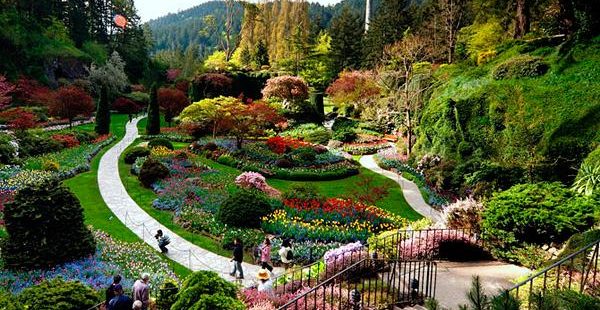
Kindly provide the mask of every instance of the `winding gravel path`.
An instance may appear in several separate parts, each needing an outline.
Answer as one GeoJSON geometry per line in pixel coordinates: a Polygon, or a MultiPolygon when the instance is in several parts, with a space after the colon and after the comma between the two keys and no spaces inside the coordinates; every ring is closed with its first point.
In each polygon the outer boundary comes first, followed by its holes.
{"type": "Polygon", "coordinates": [[[432,207],[425,202],[419,190],[418,186],[414,183],[393,172],[380,168],[376,163],[372,155],[365,155],[360,158],[360,164],[364,167],[372,171],[395,181],[402,189],[403,194],[408,204],[417,212],[423,216],[429,218],[435,223],[436,223],[442,220],[442,213],[432,207]]]}
{"type": "MultiPolygon", "coordinates": [[[[119,175],[118,161],[121,154],[138,136],[137,124],[141,117],[127,123],[125,137],[105,153],[100,160],[98,172],[98,183],[101,195],[108,206],[119,220],[144,241],[158,251],[159,249],[154,235],[158,229],[162,229],[164,233],[170,237],[171,242],[167,256],[180,264],[194,271],[203,270],[209,270],[217,272],[224,278],[231,281],[235,280],[227,274],[231,272],[232,266],[230,259],[201,248],[181,237],[162,225],[139,206],[128,194],[119,175]]],[[[253,280],[259,270],[259,266],[243,263],[245,279],[242,284],[246,286],[253,284],[253,280]]],[[[275,273],[282,272],[276,268],[275,273]]]]}

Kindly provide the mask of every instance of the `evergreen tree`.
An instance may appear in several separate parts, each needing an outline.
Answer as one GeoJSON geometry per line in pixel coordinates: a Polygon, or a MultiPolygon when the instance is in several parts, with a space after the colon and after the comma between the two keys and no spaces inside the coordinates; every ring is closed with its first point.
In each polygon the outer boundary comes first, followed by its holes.
{"type": "Polygon", "coordinates": [[[101,88],[99,101],[97,106],[96,117],[96,124],[95,129],[96,133],[102,135],[109,134],[110,130],[110,110],[108,98],[108,90],[106,86],[104,86],[101,88]]]}
{"type": "Polygon", "coordinates": [[[365,36],[364,49],[364,58],[363,65],[367,67],[372,67],[376,65],[378,61],[382,58],[384,47],[397,41],[402,38],[404,33],[411,25],[411,12],[409,12],[409,0],[383,0],[383,1],[376,15],[373,19],[365,36]]]}
{"type": "Polygon", "coordinates": [[[148,109],[146,132],[147,135],[156,135],[160,134],[160,114],[158,101],[157,88],[158,88],[156,84],[153,84],[151,88],[150,97],[150,101],[148,109]]]}
{"type": "Polygon", "coordinates": [[[332,20],[331,29],[331,54],[333,62],[333,66],[336,72],[340,72],[344,69],[356,69],[360,66],[362,53],[363,27],[361,18],[347,7],[345,7],[340,15],[332,20]]]}
{"type": "Polygon", "coordinates": [[[265,65],[269,65],[269,56],[267,48],[264,42],[265,41],[260,40],[256,46],[256,48],[253,56],[253,60],[257,67],[259,68],[265,65]]]}
{"type": "Polygon", "coordinates": [[[68,20],[67,24],[70,32],[71,37],[78,48],[82,46],[84,42],[89,39],[88,24],[88,17],[86,13],[86,4],[84,0],[71,0],[67,2],[67,14],[68,20]]]}
{"type": "Polygon", "coordinates": [[[108,26],[107,22],[108,18],[107,6],[106,5],[106,0],[89,0],[88,2],[89,28],[90,36],[96,41],[103,44],[108,43],[108,35],[107,30],[108,26]]]}

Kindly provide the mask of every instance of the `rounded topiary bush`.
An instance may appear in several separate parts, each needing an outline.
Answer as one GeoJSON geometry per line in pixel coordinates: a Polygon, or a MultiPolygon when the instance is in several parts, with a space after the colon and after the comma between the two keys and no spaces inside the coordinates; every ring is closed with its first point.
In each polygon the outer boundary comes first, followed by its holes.
{"type": "Polygon", "coordinates": [[[163,146],[171,150],[175,149],[174,148],[173,144],[168,139],[162,138],[156,138],[149,141],[148,146],[150,148],[154,148],[159,146],[163,146]]]}
{"type": "Polygon", "coordinates": [[[170,173],[167,167],[160,162],[152,158],[148,158],[143,164],[140,170],[138,178],[142,184],[146,187],[151,187],[152,184],[159,180],[169,177],[170,173]]]}
{"type": "Polygon", "coordinates": [[[148,148],[142,147],[134,147],[125,151],[124,158],[124,162],[127,164],[132,164],[138,159],[136,158],[145,157],[149,155],[150,155],[150,151],[148,148]]]}
{"type": "Polygon", "coordinates": [[[7,204],[4,213],[5,226],[8,236],[4,242],[1,251],[5,267],[13,269],[27,269],[48,267],[78,259],[95,253],[96,243],[91,233],[84,224],[83,211],[78,199],[64,186],[56,180],[51,180],[44,183],[30,186],[20,190],[15,197],[14,201],[7,204]]]}
{"type": "Polygon", "coordinates": [[[198,271],[189,276],[184,282],[179,293],[177,294],[176,301],[171,308],[171,310],[204,309],[226,310],[243,309],[236,306],[235,300],[237,293],[237,289],[235,285],[221,278],[217,273],[210,271],[198,271]],[[228,298],[218,298],[222,300],[226,299],[232,306],[230,307],[215,300],[211,296],[220,296],[228,298]],[[213,308],[206,306],[211,304],[213,308]],[[203,301],[203,299],[209,299],[203,301]]]}
{"type": "Polygon", "coordinates": [[[349,118],[343,117],[339,117],[337,118],[336,118],[333,124],[331,129],[335,132],[335,131],[339,131],[345,129],[354,129],[358,124],[358,122],[349,118]]]}
{"type": "Polygon", "coordinates": [[[35,286],[24,289],[18,296],[17,299],[27,309],[46,310],[67,309],[75,309],[80,310],[89,309],[97,304],[101,301],[100,295],[95,291],[89,287],[79,282],[71,281],[66,281],[59,278],[49,281],[45,281],[35,286]]]}
{"type": "Polygon", "coordinates": [[[223,223],[229,225],[237,227],[259,227],[261,218],[267,215],[271,210],[271,208],[267,198],[263,193],[255,190],[239,190],[226,199],[220,208],[217,214],[217,218],[223,223]]]}
{"type": "Polygon", "coordinates": [[[548,66],[541,57],[536,57],[527,55],[523,55],[508,60],[500,64],[493,70],[492,74],[493,78],[497,80],[514,78],[525,77],[535,77],[540,76],[546,73],[548,69],[548,66]]]}

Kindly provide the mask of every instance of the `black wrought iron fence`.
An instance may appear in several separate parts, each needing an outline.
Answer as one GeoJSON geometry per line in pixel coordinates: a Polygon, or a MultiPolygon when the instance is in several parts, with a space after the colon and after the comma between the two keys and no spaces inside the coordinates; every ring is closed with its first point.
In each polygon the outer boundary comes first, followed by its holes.
{"type": "Polygon", "coordinates": [[[542,302],[544,297],[549,291],[563,289],[568,289],[595,296],[600,296],[600,275],[598,272],[598,264],[600,248],[600,238],[575,252],[558,260],[549,266],[537,272],[518,284],[502,293],[507,299],[509,294],[521,300],[523,307],[529,309],[534,302],[542,302]]]}
{"type": "Polygon", "coordinates": [[[389,305],[405,305],[422,303],[425,299],[435,297],[437,266],[435,262],[429,261],[407,261],[364,258],[340,271],[313,287],[305,289],[296,297],[277,310],[355,309],[374,309],[389,305]]]}

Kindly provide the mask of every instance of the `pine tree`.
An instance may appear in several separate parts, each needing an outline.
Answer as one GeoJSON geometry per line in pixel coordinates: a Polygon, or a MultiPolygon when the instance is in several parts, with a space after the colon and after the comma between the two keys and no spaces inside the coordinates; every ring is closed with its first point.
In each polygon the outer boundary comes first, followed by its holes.
{"type": "Polygon", "coordinates": [[[367,67],[372,67],[376,65],[378,61],[382,58],[384,47],[401,39],[404,33],[411,25],[411,12],[409,12],[409,0],[383,0],[383,1],[376,15],[370,24],[367,32],[365,36],[364,46],[364,58],[363,65],[367,67]]]}
{"type": "Polygon", "coordinates": [[[260,40],[257,45],[253,56],[253,60],[257,67],[259,68],[266,65],[269,65],[269,56],[267,48],[264,41],[260,40]]]}
{"type": "Polygon", "coordinates": [[[108,98],[108,90],[106,86],[104,86],[101,88],[99,101],[97,106],[96,117],[96,125],[95,129],[96,133],[102,135],[109,134],[110,130],[110,110],[108,98]]]}
{"type": "Polygon", "coordinates": [[[146,131],[146,135],[156,135],[160,134],[160,114],[158,101],[157,94],[157,85],[153,84],[151,88],[150,97],[150,102],[148,107],[148,111],[146,131]]]}
{"type": "Polygon", "coordinates": [[[89,40],[88,23],[88,17],[86,13],[86,4],[84,0],[71,0],[67,2],[67,14],[68,20],[67,24],[70,32],[71,37],[75,43],[76,47],[81,47],[85,41],[89,40]]]}
{"type": "Polygon", "coordinates": [[[340,15],[332,20],[331,29],[331,49],[334,71],[339,72],[345,69],[356,69],[360,66],[362,53],[363,27],[361,18],[347,7],[345,7],[340,15]]]}

